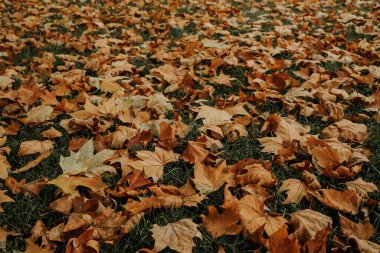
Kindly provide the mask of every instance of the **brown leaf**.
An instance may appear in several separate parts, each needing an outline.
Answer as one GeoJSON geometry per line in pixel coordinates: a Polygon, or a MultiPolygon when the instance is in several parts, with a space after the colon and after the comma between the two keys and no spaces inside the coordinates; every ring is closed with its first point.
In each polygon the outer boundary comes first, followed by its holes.
{"type": "Polygon", "coordinates": [[[160,124],[160,129],[159,140],[158,144],[162,147],[168,150],[170,150],[177,146],[178,145],[178,141],[176,139],[175,132],[175,128],[171,125],[167,123],[164,121],[163,120],[160,124]]]}
{"type": "Polygon", "coordinates": [[[219,166],[215,168],[210,166],[206,166],[196,161],[194,169],[194,178],[191,180],[195,183],[195,188],[199,190],[201,193],[206,194],[216,191],[221,188],[228,179],[230,175],[227,166],[226,161],[223,161],[219,166]]]}
{"type": "Polygon", "coordinates": [[[179,160],[178,159],[178,155],[171,150],[166,150],[160,147],[156,147],[154,152],[150,151],[137,151],[136,156],[141,160],[136,160],[130,163],[129,165],[138,170],[144,171],[145,175],[152,178],[155,183],[162,177],[163,173],[163,168],[167,163],[179,160]]]}
{"type": "Polygon", "coordinates": [[[331,232],[331,225],[330,225],[325,228],[317,232],[314,237],[308,240],[303,246],[303,252],[317,252],[326,253],[326,249],[328,238],[328,236],[331,232]]]}
{"type": "Polygon", "coordinates": [[[49,129],[42,132],[41,131],[41,135],[45,138],[52,139],[57,138],[62,136],[62,133],[54,128],[53,127],[49,129]]]}
{"type": "Polygon", "coordinates": [[[368,193],[372,193],[373,192],[378,191],[378,189],[376,185],[365,181],[360,177],[353,181],[345,182],[345,184],[347,187],[347,188],[355,191],[360,195],[368,198],[368,193]]]}
{"type": "Polygon", "coordinates": [[[17,156],[22,156],[39,153],[46,153],[52,150],[53,148],[53,142],[49,140],[41,141],[35,140],[31,140],[33,141],[28,141],[22,142],[18,151],[17,156]]]}
{"type": "Polygon", "coordinates": [[[44,160],[50,156],[53,151],[51,149],[49,152],[43,153],[35,159],[27,163],[27,164],[20,168],[12,171],[12,173],[20,173],[28,170],[35,167],[39,164],[44,160]]]}
{"type": "Polygon", "coordinates": [[[187,143],[187,147],[182,156],[182,159],[192,164],[196,163],[197,160],[200,163],[204,162],[208,156],[209,155],[209,151],[205,149],[205,147],[206,143],[202,142],[188,141],[187,143]]]}
{"type": "Polygon", "coordinates": [[[370,220],[366,220],[366,223],[355,223],[349,219],[339,214],[340,224],[342,230],[344,235],[347,237],[355,236],[356,237],[363,240],[368,240],[373,235],[374,231],[373,227],[369,221],[370,220]]]}
{"type": "Polygon", "coordinates": [[[352,142],[364,143],[368,136],[368,130],[366,126],[367,125],[355,123],[345,119],[341,119],[343,120],[336,122],[333,124],[323,129],[322,133],[325,138],[336,138],[352,142]]]}
{"type": "Polygon", "coordinates": [[[203,226],[212,234],[213,238],[217,238],[223,235],[236,235],[240,233],[242,226],[237,224],[240,219],[238,211],[236,205],[226,210],[220,215],[218,211],[214,206],[208,206],[208,216],[202,215],[203,226]]]}
{"type": "Polygon", "coordinates": [[[173,250],[183,253],[191,253],[192,249],[195,245],[193,238],[195,237],[202,238],[202,234],[198,230],[198,225],[191,221],[191,219],[182,219],[176,222],[167,224],[166,226],[160,226],[155,223],[150,231],[154,234],[152,236],[155,240],[154,250],[158,252],[162,251],[164,248],[168,247],[173,250]]]}
{"type": "Polygon", "coordinates": [[[358,214],[362,199],[354,190],[339,191],[332,189],[323,189],[313,193],[313,197],[314,196],[323,204],[329,207],[348,213],[353,214],[358,214]]]}
{"type": "Polygon", "coordinates": [[[101,179],[100,177],[89,178],[85,177],[77,176],[72,176],[62,175],[52,180],[47,183],[55,185],[61,189],[64,194],[74,194],[77,187],[79,186],[83,186],[89,188],[93,191],[95,192],[99,192],[105,189],[107,186],[101,179]]]}
{"type": "Polygon", "coordinates": [[[35,252],[42,253],[54,253],[55,251],[55,249],[50,246],[51,245],[45,247],[41,247],[36,244],[32,241],[30,240],[26,240],[26,249],[24,253],[37,253],[35,252]]]}
{"type": "Polygon", "coordinates": [[[284,202],[284,204],[297,203],[299,203],[307,194],[307,189],[304,183],[297,179],[288,179],[284,181],[283,182],[281,186],[278,190],[279,193],[283,191],[286,191],[287,195],[287,197],[284,202]]]}
{"type": "Polygon", "coordinates": [[[296,253],[301,252],[301,247],[298,242],[298,240],[294,237],[289,237],[287,230],[285,226],[283,226],[276,232],[270,236],[268,240],[269,248],[271,253],[296,253]]]}
{"type": "Polygon", "coordinates": [[[322,230],[331,225],[332,225],[332,219],[329,217],[318,212],[314,211],[310,209],[304,209],[291,214],[290,224],[294,227],[295,231],[294,233],[297,238],[302,242],[308,241],[309,239],[314,238],[317,233],[322,230]]]}
{"type": "Polygon", "coordinates": [[[94,230],[90,229],[85,231],[77,238],[70,238],[66,246],[66,253],[99,253],[99,244],[97,241],[93,240],[93,236],[94,230]]]}
{"type": "Polygon", "coordinates": [[[0,155],[0,178],[2,179],[6,179],[8,176],[8,172],[11,167],[5,155],[1,152],[0,155]]]}
{"type": "Polygon", "coordinates": [[[243,226],[243,230],[246,234],[251,235],[255,234],[263,225],[264,227],[264,231],[270,236],[272,235],[288,222],[284,217],[280,216],[274,216],[267,214],[264,210],[264,204],[263,200],[261,200],[251,195],[247,195],[240,199],[237,203],[240,217],[242,226],[243,226]]]}
{"type": "Polygon", "coordinates": [[[348,239],[353,242],[355,243],[354,247],[357,253],[358,252],[372,253],[376,253],[380,252],[380,245],[369,241],[367,240],[362,240],[354,236],[352,236],[348,239]]]}

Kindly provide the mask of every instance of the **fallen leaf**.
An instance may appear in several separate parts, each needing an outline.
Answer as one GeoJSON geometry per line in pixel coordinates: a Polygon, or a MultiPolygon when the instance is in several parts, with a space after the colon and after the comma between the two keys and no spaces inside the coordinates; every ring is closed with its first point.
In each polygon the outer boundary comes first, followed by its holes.
{"type": "Polygon", "coordinates": [[[341,139],[346,141],[362,143],[368,138],[368,130],[366,126],[367,125],[355,123],[345,119],[341,119],[343,120],[336,122],[333,124],[327,127],[322,130],[322,133],[325,138],[336,138],[341,139]]]}
{"type": "Polygon", "coordinates": [[[238,211],[236,205],[226,210],[220,215],[218,211],[214,206],[209,206],[208,209],[208,216],[202,215],[203,226],[207,229],[206,230],[212,234],[213,238],[217,238],[223,235],[236,235],[240,233],[242,226],[237,224],[240,219],[238,211]]]}
{"type": "Polygon", "coordinates": [[[154,152],[150,151],[136,151],[136,155],[140,160],[131,161],[129,165],[138,170],[144,171],[144,172],[148,177],[152,177],[153,181],[156,182],[161,178],[162,178],[164,166],[168,163],[173,162],[178,160],[178,155],[171,150],[166,150],[160,147],[156,147],[154,152]]]}
{"type": "Polygon", "coordinates": [[[355,223],[349,219],[339,214],[340,226],[345,236],[348,237],[354,236],[362,240],[367,240],[373,236],[374,231],[373,227],[369,221],[370,220],[366,220],[366,223],[355,223]]]}
{"type": "Polygon", "coordinates": [[[26,141],[22,142],[18,151],[17,156],[22,156],[34,154],[39,153],[46,153],[52,150],[53,148],[53,142],[49,140],[41,141],[35,140],[31,140],[33,141],[26,141]]]}
{"type": "Polygon", "coordinates": [[[206,143],[204,142],[187,141],[187,147],[182,156],[182,159],[192,164],[196,163],[197,160],[200,163],[204,162],[208,156],[210,152],[209,151],[205,149],[206,143]]]}
{"type": "Polygon", "coordinates": [[[195,183],[195,188],[199,190],[201,193],[206,194],[216,191],[221,188],[228,179],[230,175],[227,167],[226,161],[224,161],[219,165],[215,168],[210,166],[206,166],[203,164],[196,161],[194,168],[194,178],[191,180],[195,183]]]}
{"type": "Polygon", "coordinates": [[[155,241],[154,250],[159,252],[168,247],[173,250],[183,253],[191,253],[192,249],[195,245],[193,238],[196,237],[202,239],[202,234],[198,230],[198,225],[194,223],[191,219],[181,219],[179,221],[162,226],[154,224],[152,229],[150,230],[153,234],[152,236],[155,241]]]}
{"type": "Polygon", "coordinates": [[[318,212],[314,211],[310,209],[306,209],[297,211],[289,215],[291,216],[290,222],[293,227],[295,231],[294,234],[301,242],[305,242],[312,238],[314,238],[317,233],[322,230],[331,225],[332,225],[332,220],[330,217],[318,212]]]}
{"type": "Polygon", "coordinates": [[[74,175],[83,174],[88,177],[96,177],[106,172],[116,174],[116,171],[114,167],[108,165],[104,165],[104,162],[112,157],[115,151],[111,150],[105,149],[99,152],[94,155],[94,144],[92,139],[91,139],[85,143],[78,152],[75,153],[71,152],[71,156],[67,157],[60,156],[60,165],[63,171],[63,175],[74,175]]]}
{"type": "Polygon", "coordinates": [[[297,179],[288,179],[282,182],[282,184],[278,191],[279,192],[286,191],[287,195],[287,198],[285,199],[284,204],[299,203],[307,194],[307,189],[303,182],[297,179]]]}
{"type": "Polygon", "coordinates": [[[314,192],[313,195],[323,204],[329,207],[354,215],[358,213],[362,200],[362,199],[354,190],[339,191],[332,189],[322,189],[317,192],[314,192]]]}
{"type": "Polygon", "coordinates": [[[298,242],[298,240],[294,237],[290,238],[288,234],[287,230],[285,226],[283,226],[276,232],[269,237],[268,241],[269,247],[268,247],[271,253],[296,253],[301,252],[301,247],[298,242]]]}
{"type": "Polygon", "coordinates": [[[347,188],[355,191],[360,195],[368,198],[368,193],[371,193],[379,190],[375,184],[364,181],[362,178],[357,178],[357,179],[353,181],[345,182],[345,184],[347,187],[347,188]]]}
{"type": "Polygon", "coordinates": [[[262,226],[269,237],[276,232],[282,227],[289,222],[282,216],[271,215],[267,214],[264,210],[264,201],[257,198],[251,195],[247,195],[240,199],[237,203],[238,208],[242,226],[243,228],[243,232],[251,236],[255,234],[262,226]]]}
{"type": "Polygon", "coordinates": [[[64,194],[74,194],[77,187],[80,186],[86,187],[91,189],[92,191],[97,192],[104,190],[107,186],[101,179],[100,177],[86,178],[87,177],[73,176],[62,175],[52,180],[47,183],[55,185],[61,189],[64,194]]]}
{"type": "Polygon", "coordinates": [[[8,177],[8,173],[11,168],[10,164],[7,159],[5,155],[1,153],[0,154],[0,178],[2,179],[6,179],[8,177]]]}

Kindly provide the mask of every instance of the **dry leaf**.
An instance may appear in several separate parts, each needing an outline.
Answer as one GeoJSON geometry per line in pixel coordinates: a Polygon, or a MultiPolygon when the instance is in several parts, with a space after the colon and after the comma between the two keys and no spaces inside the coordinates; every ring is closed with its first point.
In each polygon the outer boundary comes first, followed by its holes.
{"type": "Polygon", "coordinates": [[[208,216],[202,215],[203,226],[212,234],[213,238],[217,238],[223,235],[236,235],[240,233],[242,226],[237,224],[240,219],[238,211],[236,205],[226,210],[220,215],[218,211],[214,206],[208,206],[208,216]]]}
{"type": "Polygon", "coordinates": [[[31,140],[33,141],[28,141],[22,142],[18,151],[17,156],[22,156],[39,153],[46,153],[52,150],[53,148],[53,142],[49,140],[41,141],[35,140],[31,140]]]}
{"type": "Polygon", "coordinates": [[[195,183],[195,188],[199,190],[201,193],[206,194],[216,191],[221,188],[228,179],[230,175],[225,161],[221,163],[215,168],[210,166],[206,166],[196,161],[194,168],[194,178],[191,180],[195,183]]]}
{"type": "Polygon", "coordinates": [[[156,147],[154,152],[150,151],[136,151],[136,155],[140,160],[131,161],[129,165],[136,169],[143,171],[148,177],[152,177],[153,181],[156,182],[162,177],[163,173],[163,169],[166,164],[172,162],[177,161],[179,157],[171,150],[166,150],[160,147],[156,147]]]}
{"type": "Polygon", "coordinates": [[[116,171],[113,167],[108,165],[104,165],[104,162],[112,157],[115,151],[111,150],[105,149],[99,152],[94,155],[94,144],[92,139],[91,139],[85,143],[78,152],[75,153],[71,152],[71,156],[67,157],[60,156],[60,165],[63,171],[63,175],[74,175],[83,174],[88,177],[95,177],[99,176],[105,172],[116,173],[116,171]]]}
{"type": "Polygon", "coordinates": [[[366,220],[366,223],[355,223],[349,219],[339,214],[340,225],[343,233],[346,237],[350,237],[353,236],[363,240],[367,240],[372,237],[372,236],[374,232],[373,226],[370,224],[369,220],[366,220]]]}
{"type": "Polygon", "coordinates": [[[308,241],[309,239],[314,238],[317,233],[322,230],[331,225],[332,225],[332,219],[325,215],[310,209],[304,209],[291,214],[290,224],[294,227],[295,231],[294,233],[297,238],[302,242],[308,241]]]}
{"type": "Polygon", "coordinates": [[[368,193],[371,193],[379,190],[375,184],[364,181],[362,178],[357,178],[357,179],[353,181],[345,182],[345,184],[347,187],[347,188],[355,191],[360,195],[368,198],[368,193]]]}
{"type": "Polygon", "coordinates": [[[284,204],[297,203],[299,203],[307,194],[307,189],[303,182],[297,179],[288,179],[282,182],[282,184],[278,191],[279,192],[286,191],[287,194],[287,198],[285,199],[284,204]]]}
{"type": "Polygon", "coordinates": [[[332,189],[322,189],[312,194],[323,204],[329,207],[348,213],[355,215],[359,212],[359,208],[363,199],[353,190],[339,191],[332,189]]]}
{"type": "Polygon", "coordinates": [[[187,253],[191,253],[192,249],[195,245],[193,238],[197,237],[202,239],[202,234],[198,230],[198,225],[191,221],[191,219],[182,219],[176,222],[167,224],[166,226],[160,226],[155,223],[150,231],[154,234],[152,235],[155,240],[154,250],[159,252],[168,247],[173,250],[180,252],[187,253]]]}
{"type": "Polygon", "coordinates": [[[61,189],[64,194],[74,194],[77,187],[80,186],[86,187],[91,189],[92,191],[97,192],[104,190],[107,186],[101,179],[100,177],[89,178],[77,176],[72,176],[62,175],[52,180],[47,183],[55,185],[61,189]]]}

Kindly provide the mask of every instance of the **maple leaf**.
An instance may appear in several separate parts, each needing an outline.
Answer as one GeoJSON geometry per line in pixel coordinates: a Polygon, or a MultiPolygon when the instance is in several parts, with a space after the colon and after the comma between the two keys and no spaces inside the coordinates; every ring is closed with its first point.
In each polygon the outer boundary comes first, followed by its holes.
{"type": "Polygon", "coordinates": [[[48,184],[52,184],[55,185],[61,189],[64,194],[74,194],[77,187],[79,186],[83,186],[91,189],[92,191],[97,192],[104,190],[107,186],[101,179],[100,177],[86,178],[88,177],[73,176],[61,175],[58,177],[48,182],[48,184]]]}
{"type": "Polygon", "coordinates": [[[155,240],[154,250],[159,252],[168,247],[173,250],[184,253],[191,253],[192,249],[195,245],[193,238],[197,237],[202,239],[202,234],[198,230],[198,225],[194,223],[191,219],[182,219],[176,222],[167,224],[166,226],[160,226],[155,223],[150,231],[154,234],[152,236],[155,240]]]}
{"type": "Polygon", "coordinates": [[[156,182],[162,177],[163,173],[163,169],[166,164],[172,162],[177,161],[180,156],[176,154],[171,150],[166,150],[160,147],[156,147],[154,152],[150,151],[137,151],[136,156],[140,159],[138,160],[130,161],[129,165],[136,169],[143,171],[148,177],[152,177],[153,181],[156,182]]]}
{"type": "Polygon", "coordinates": [[[225,159],[224,161],[215,168],[210,166],[206,166],[203,164],[195,161],[194,174],[194,178],[191,180],[195,183],[195,188],[199,190],[201,193],[206,194],[216,191],[221,188],[228,179],[230,175],[227,166],[225,159]]]}
{"type": "Polygon", "coordinates": [[[290,224],[294,227],[295,231],[294,233],[297,238],[302,242],[307,241],[312,238],[320,231],[324,229],[332,224],[332,219],[325,215],[310,209],[304,209],[291,214],[290,224]]]}
{"type": "Polygon", "coordinates": [[[208,216],[202,215],[203,226],[211,233],[214,238],[217,238],[223,235],[235,235],[240,233],[242,226],[237,224],[240,219],[238,211],[236,205],[226,210],[220,215],[218,211],[214,206],[208,206],[208,216]]]}
{"type": "Polygon", "coordinates": [[[297,203],[299,203],[307,194],[307,189],[303,182],[297,179],[288,179],[282,182],[282,184],[278,191],[279,192],[286,191],[287,195],[287,197],[284,202],[284,204],[297,203]]]}
{"type": "Polygon", "coordinates": [[[116,170],[111,166],[102,164],[107,160],[111,158],[115,151],[111,150],[105,149],[99,152],[94,155],[94,144],[92,138],[83,145],[79,151],[75,153],[71,151],[71,156],[67,157],[60,156],[60,165],[63,171],[63,175],[74,175],[83,174],[88,177],[95,177],[100,175],[106,172],[116,173],[116,170]]]}
{"type": "Polygon", "coordinates": [[[283,226],[289,222],[282,216],[276,216],[268,215],[264,210],[264,201],[257,198],[257,197],[251,195],[247,195],[240,199],[237,203],[238,208],[242,226],[243,226],[243,231],[248,234],[251,235],[255,234],[262,226],[265,232],[270,236],[276,232],[283,226]]]}

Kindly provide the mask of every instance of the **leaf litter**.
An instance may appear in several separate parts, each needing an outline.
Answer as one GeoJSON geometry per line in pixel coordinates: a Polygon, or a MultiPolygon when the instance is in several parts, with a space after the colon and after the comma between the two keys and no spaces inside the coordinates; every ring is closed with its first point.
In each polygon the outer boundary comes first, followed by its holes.
{"type": "Polygon", "coordinates": [[[0,4],[0,150],[1,205],[0,226],[2,251],[83,253],[90,252],[161,252],[169,249],[179,252],[252,252],[256,250],[274,252],[379,252],[379,200],[380,90],[380,57],[378,17],[380,4],[375,1],[147,1],[48,1],[5,1],[0,4]],[[33,210],[30,218],[17,222],[18,217],[26,218],[24,210],[33,210]]]}

